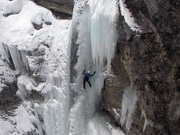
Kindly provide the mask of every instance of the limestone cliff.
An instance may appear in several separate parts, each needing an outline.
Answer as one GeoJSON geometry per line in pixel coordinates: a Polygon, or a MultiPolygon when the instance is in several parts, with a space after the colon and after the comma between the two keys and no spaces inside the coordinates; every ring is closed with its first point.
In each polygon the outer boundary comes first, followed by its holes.
{"type": "Polygon", "coordinates": [[[129,132],[123,124],[122,127],[129,135],[178,135],[180,132],[180,91],[180,51],[179,53],[180,45],[180,12],[179,8],[180,4],[180,0],[163,0],[159,1],[155,0],[126,0],[125,3],[135,18],[135,22],[140,26],[142,32],[132,32],[120,14],[118,29],[119,33],[118,43],[116,51],[116,55],[112,64],[112,71],[115,76],[108,77],[105,81],[105,84],[103,92],[103,105],[104,109],[110,112],[110,113],[117,121],[120,125],[121,118],[116,114],[121,114],[122,108],[123,91],[133,84],[133,88],[137,93],[137,99],[135,111],[131,117],[133,118],[133,122],[129,132]],[[143,130],[144,120],[148,126],[143,130]],[[141,119],[141,112],[144,117],[141,119]]]}

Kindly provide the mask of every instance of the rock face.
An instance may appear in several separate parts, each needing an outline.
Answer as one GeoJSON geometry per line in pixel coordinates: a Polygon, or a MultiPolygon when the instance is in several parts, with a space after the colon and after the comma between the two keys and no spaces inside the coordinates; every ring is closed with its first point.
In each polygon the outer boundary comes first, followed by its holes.
{"type": "Polygon", "coordinates": [[[179,8],[180,4],[180,0],[163,0],[159,1],[155,0],[126,0],[125,4],[132,13],[135,18],[136,23],[141,27],[142,32],[140,33],[132,32],[125,22],[123,17],[120,15],[119,23],[118,27],[119,35],[118,43],[116,51],[116,55],[112,64],[112,71],[115,76],[106,79],[103,94],[103,105],[104,109],[110,112],[110,113],[117,121],[120,125],[121,118],[116,114],[121,114],[122,106],[122,101],[124,90],[132,84],[137,93],[137,99],[135,111],[132,116],[133,122],[129,131],[122,124],[122,128],[130,135],[178,135],[180,132],[180,70],[180,51],[179,53],[180,45],[180,12],[179,8]],[[144,121],[147,122],[147,126],[143,132],[144,121]],[[141,120],[141,112],[144,117],[141,120]]]}
{"type": "Polygon", "coordinates": [[[41,6],[42,6],[51,10],[55,16],[62,18],[71,18],[73,9],[73,0],[34,0],[34,2],[41,6]]]}

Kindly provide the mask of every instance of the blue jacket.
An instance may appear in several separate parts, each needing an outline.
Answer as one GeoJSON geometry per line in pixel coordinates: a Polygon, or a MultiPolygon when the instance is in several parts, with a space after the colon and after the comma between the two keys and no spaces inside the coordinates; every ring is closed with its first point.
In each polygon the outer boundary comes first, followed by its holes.
{"type": "Polygon", "coordinates": [[[93,74],[87,73],[86,73],[84,69],[83,74],[85,79],[89,79],[91,77],[96,73],[94,72],[93,74]]]}

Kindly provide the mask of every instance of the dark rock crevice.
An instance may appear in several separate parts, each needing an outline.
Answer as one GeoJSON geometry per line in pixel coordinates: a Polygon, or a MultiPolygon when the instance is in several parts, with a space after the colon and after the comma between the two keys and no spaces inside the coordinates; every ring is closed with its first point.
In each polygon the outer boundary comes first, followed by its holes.
{"type": "Polygon", "coordinates": [[[10,84],[6,84],[6,88],[5,86],[2,91],[0,93],[0,110],[1,116],[12,116],[15,114],[13,113],[16,108],[20,105],[22,101],[16,94],[18,87],[17,88],[17,83],[15,80],[14,82],[10,84]]]}

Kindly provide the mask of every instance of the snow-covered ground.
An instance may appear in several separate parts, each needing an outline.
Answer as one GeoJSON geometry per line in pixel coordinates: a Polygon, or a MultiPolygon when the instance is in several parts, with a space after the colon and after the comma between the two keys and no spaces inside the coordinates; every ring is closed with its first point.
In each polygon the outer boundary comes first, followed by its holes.
{"type": "MultiPolygon", "coordinates": [[[[22,104],[14,110],[14,116],[7,116],[5,120],[0,112],[0,135],[21,135],[30,132],[34,134],[47,135],[105,135],[124,135],[121,131],[113,126],[110,119],[106,115],[99,112],[100,95],[103,85],[105,70],[109,72],[111,60],[113,58],[116,41],[116,32],[114,22],[116,21],[117,11],[117,5],[116,0],[106,0],[103,2],[99,2],[96,0],[90,0],[88,4],[84,3],[84,6],[89,6],[88,10],[84,12],[83,16],[79,18],[82,22],[78,25],[79,35],[77,43],[79,45],[79,49],[77,53],[78,60],[75,66],[75,70],[78,72],[77,76],[74,76],[74,82],[70,85],[70,44],[69,40],[70,38],[71,20],[59,20],[55,19],[50,11],[35,4],[29,0],[15,0],[11,1],[7,0],[0,0],[0,53],[0,67],[0,79],[6,81],[1,81],[0,90],[2,92],[4,83],[9,82],[17,81],[18,90],[16,93],[22,100],[22,104]],[[92,86],[84,90],[82,87],[82,71],[85,69],[97,72],[96,73],[91,80],[92,86]],[[34,92],[41,97],[37,99],[33,94],[34,92]],[[97,39],[99,34],[102,34],[101,39],[97,39]],[[14,71],[10,67],[10,65],[14,67],[14,71]],[[107,8],[110,4],[111,9],[107,8]],[[105,45],[104,38],[107,42],[105,45]],[[113,12],[109,12],[113,8],[113,12]],[[5,76],[9,73],[9,77],[5,76]]],[[[75,12],[74,19],[77,17],[75,12]]]]}
{"type": "Polygon", "coordinates": [[[27,102],[25,102],[17,108],[14,113],[14,116],[7,116],[1,115],[0,118],[0,135],[22,135],[27,133],[31,131],[33,131],[38,133],[39,132],[38,129],[35,128],[33,124],[35,124],[37,123],[37,119],[36,118],[33,114],[33,111],[35,111],[31,109],[31,103],[27,102]]]}
{"type": "Polygon", "coordinates": [[[1,60],[8,61],[1,66],[4,67],[0,69],[3,74],[5,81],[10,82],[14,79],[16,74],[23,74],[17,78],[18,88],[17,94],[23,99],[22,105],[17,108],[14,113],[15,116],[11,117],[10,116],[5,120],[1,118],[0,134],[3,135],[13,134],[14,135],[19,134],[21,135],[25,133],[30,132],[41,134],[44,134],[43,131],[48,134],[54,134],[63,130],[59,127],[68,128],[68,124],[57,116],[61,116],[64,114],[63,118],[67,120],[69,108],[68,100],[69,100],[68,88],[69,82],[69,46],[68,46],[70,23],[72,21],[66,20],[56,20],[50,11],[35,4],[31,1],[27,0],[16,0],[12,1],[6,0],[2,0],[0,3],[0,32],[1,60]],[[27,99],[31,94],[32,90],[40,93],[44,98],[43,103],[37,103],[37,101],[27,101],[27,99]],[[9,69],[7,63],[12,63],[15,67],[16,71],[13,71],[14,73],[11,78],[6,76],[7,75],[4,69],[9,69]],[[22,70],[27,67],[31,71],[30,75],[27,70],[22,70]],[[41,82],[36,82],[34,78],[38,78],[41,82]],[[54,116],[58,118],[52,122],[54,116]],[[43,123],[39,120],[42,116],[43,123]],[[9,61],[11,57],[13,61],[9,61]],[[7,128],[3,128],[5,124],[7,128]]]}

